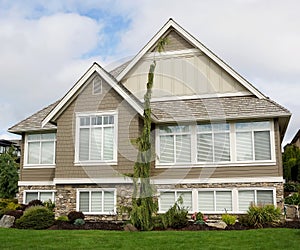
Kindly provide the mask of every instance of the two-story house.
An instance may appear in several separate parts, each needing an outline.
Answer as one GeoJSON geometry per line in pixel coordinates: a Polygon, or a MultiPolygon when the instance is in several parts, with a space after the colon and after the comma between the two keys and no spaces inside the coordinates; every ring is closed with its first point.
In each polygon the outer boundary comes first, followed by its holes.
{"type": "Polygon", "coordinates": [[[50,198],[56,202],[56,215],[66,214],[72,210],[82,211],[87,215],[102,217],[115,214],[119,206],[130,204],[133,184],[128,174],[133,173],[133,166],[137,156],[137,151],[133,142],[139,135],[142,127],[143,105],[143,96],[146,90],[147,77],[150,64],[155,58],[156,66],[151,104],[152,110],[152,132],[154,154],[151,172],[151,181],[156,187],[160,212],[164,212],[181,196],[190,212],[200,211],[206,214],[237,213],[244,213],[251,204],[280,204],[283,198],[283,182],[281,154],[281,143],[288,125],[291,114],[288,110],[268,98],[173,20],[171,18],[139,52],[133,59],[110,72],[106,71],[95,62],[66,94],[63,98],[43,109],[9,129],[10,132],[22,135],[21,178],[19,182],[19,201],[25,204],[33,199],[46,200],[50,198]],[[169,42],[162,53],[155,52],[157,43],[161,37],[167,37],[169,42]]]}

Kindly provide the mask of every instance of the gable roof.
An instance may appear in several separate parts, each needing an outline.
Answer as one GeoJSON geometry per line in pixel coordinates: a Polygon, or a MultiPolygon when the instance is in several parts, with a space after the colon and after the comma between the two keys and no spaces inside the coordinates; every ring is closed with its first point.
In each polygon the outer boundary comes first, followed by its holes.
{"type": "Polygon", "coordinates": [[[168,30],[173,28],[185,39],[191,44],[197,48],[207,56],[224,70],[241,84],[254,95],[259,98],[265,98],[267,97],[263,94],[234,70],[205,46],[184,29],[172,19],[170,18],[168,21],[154,36],[126,66],[115,79],[120,82],[147,52],[153,48],[157,43],[161,37],[165,35],[168,30]]]}
{"type": "Polygon", "coordinates": [[[55,130],[56,126],[50,123],[47,123],[43,128],[42,126],[42,122],[44,119],[53,109],[60,101],[59,99],[58,101],[37,112],[25,119],[8,129],[9,132],[18,134],[22,134],[22,132],[31,132],[45,130],[55,130]]]}
{"type": "Polygon", "coordinates": [[[141,115],[143,115],[143,108],[137,100],[123,85],[119,84],[113,76],[106,71],[99,65],[95,62],[80,79],[76,83],[70,90],[59,102],[49,113],[42,121],[42,127],[46,126],[50,122],[58,116],[66,108],[66,104],[73,99],[75,95],[91,76],[96,72],[125,100],[141,115]]]}

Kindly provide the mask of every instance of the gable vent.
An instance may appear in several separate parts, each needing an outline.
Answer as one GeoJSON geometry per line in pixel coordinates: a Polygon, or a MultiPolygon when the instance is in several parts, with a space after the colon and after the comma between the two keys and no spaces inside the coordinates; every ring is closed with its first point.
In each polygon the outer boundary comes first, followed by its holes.
{"type": "Polygon", "coordinates": [[[102,92],[102,79],[98,77],[97,77],[93,79],[93,93],[94,95],[99,94],[103,93],[102,92]]]}

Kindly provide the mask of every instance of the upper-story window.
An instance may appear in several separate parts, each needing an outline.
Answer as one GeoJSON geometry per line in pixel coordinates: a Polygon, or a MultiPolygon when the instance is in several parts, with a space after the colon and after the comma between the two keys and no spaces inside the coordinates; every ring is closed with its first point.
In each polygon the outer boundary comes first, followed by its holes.
{"type": "Polygon", "coordinates": [[[111,162],[116,161],[117,144],[116,137],[116,113],[106,113],[104,114],[96,113],[94,114],[81,114],[77,115],[77,119],[76,123],[77,127],[76,135],[77,141],[75,159],[76,162],[111,162]]]}
{"type": "Polygon", "coordinates": [[[265,121],[261,122],[222,123],[216,124],[205,124],[178,126],[160,126],[157,132],[157,144],[156,148],[158,157],[157,165],[185,165],[188,163],[195,165],[212,164],[226,164],[241,163],[268,162],[275,161],[275,152],[273,129],[273,123],[270,121],[265,121]]]}
{"type": "Polygon", "coordinates": [[[170,163],[191,162],[191,133],[190,126],[165,126],[160,128],[160,151],[161,153],[160,158],[160,162],[165,163],[170,163]]]}
{"type": "Polygon", "coordinates": [[[235,123],[236,133],[236,152],[238,161],[250,161],[267,160],[271,160],[271,145],[270,134],[271,126],[270,122],[253,122],[249,123],[235,123]]]}
{"type": "Polygon", "coordinates": [[[41,134],[31,134],[27,135],[26,144],[26,146],[25,144],[27,154],[25,154],[25,165],[54,165],[55,163],[55,154],[56,134],[54,133],[45,133],[41,134]]]}
{"type": "Polygon", "coordinates": [[[221,162],[225,161],[226,162],[230,161],[230,127],[228,123],[223,124],[213,124],[197,125],[197,162],[221,162]]]}

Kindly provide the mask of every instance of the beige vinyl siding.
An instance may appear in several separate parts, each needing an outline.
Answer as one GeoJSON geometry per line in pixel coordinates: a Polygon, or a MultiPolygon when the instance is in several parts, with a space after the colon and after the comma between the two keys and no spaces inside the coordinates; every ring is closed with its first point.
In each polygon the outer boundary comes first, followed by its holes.
{"type": "Polygon", "coordinates": [[[53,180],[55,173],[55,169],[53,168],[39,168],[33,169],[35,168],[25,169],[23,168],[21,176],[21,181],[53,181],[53,180]]]}
{"type": "Polygon", "coordinates": [[[132,172],[134,162],[136,158],[136,151],[134,147],[131,143],[131,139],[136,138],[139,130],[138,116],[129,104],[125,101],[103,80],[102,94],[98,95],[92,95],[92,84],[91,84],[93,77],[87,81],[87,84],[82,88],[80,93],[60,116],[57,121],[57,144],[56,167],[55,178],[89,178],[90,176],[94,178],[114,177],[121,173],[125,173],[132,172]],[[79,112],[115,111],[116,109],[118,113],[118,120],[117,124],[118,132],[118,147],[117,165],[107,166],[108,165],[86,166],[79,166],[74,164],[75,154],[75,145],[76,113],[79,112]]]}
{"type": "MultiPolygon", "coordinates": [[[[157,98],[177,96],[209,95],[220,94],[244,93],[251,94],[248,90],[239,83],[224,70],[209,58],[199,51],[181,55],[164,55],[156,57],[156,65],[152,98],[157,98]]],[[[149,66],[152,62],[153,58],[146,55],[141,60],[128,74],[121,82],[133,93],[139,98],[142,98],[146,90],[146,85],[149,66]]]]}

